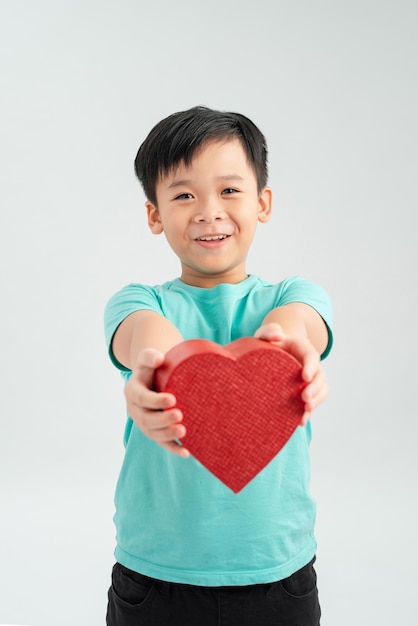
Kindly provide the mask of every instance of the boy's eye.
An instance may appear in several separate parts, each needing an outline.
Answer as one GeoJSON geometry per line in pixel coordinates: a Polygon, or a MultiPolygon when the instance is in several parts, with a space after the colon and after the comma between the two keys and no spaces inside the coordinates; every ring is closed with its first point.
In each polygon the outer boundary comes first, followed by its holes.
{"type": "Polygon", "coordinates": [[[222,191],[222,194],[228,195],[229,194],[237,193],[238,191],[236,189],[232,188],[227,188],[222,191]]]}
{"type": "Polygon", "coordinates": [[[178,199],[188,199],[192,198],[192,194],[188,193],[182,193],[175,197],[176,201],[178,199]]]}

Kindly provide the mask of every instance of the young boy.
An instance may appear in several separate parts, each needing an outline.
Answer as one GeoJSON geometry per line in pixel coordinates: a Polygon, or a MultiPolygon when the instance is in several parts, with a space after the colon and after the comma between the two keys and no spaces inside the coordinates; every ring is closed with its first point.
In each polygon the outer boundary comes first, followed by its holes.
{"type": "MultiPolygon", "coordinates": [[[[125,456],[115,495],[117,540],[107,616],[107,626],[155,625],[160,626],[318,626],[320,616],[314,564],[316,545],[314,537],[315,506],[309,494],[309,445],[311,437],[310,414],[329,392],[320,361],[331,351],[331,306],[325,290],[310,282],[294,276],[274,285],[246,271],[246,259],[258,222],[268,222],[272,208],[272,191],[267,185],[267,151],[264,137],[257,127],[243,115],[198,107],[171,115],[157,124],[140,147],[134,165],[145,193],[149,228],[156,235],[163,233],[181,263],[181,277],[154,287],[131,283],[111,298],[105,312],[105,328],[110,357],[124,377],[128,417],[125,433],[125,456]],[[178,444],[187,433],[173,395],[153,390],[154,374],[169,349],[184,340],[202,338],[224,345],[246,335],[277,343],[302,363],[304,419],[281,452],[240,492],[236,495],[190,455],[186,447],[178,444]]],[[[239,414],[230,418],[239,422],[239,414]]]]}

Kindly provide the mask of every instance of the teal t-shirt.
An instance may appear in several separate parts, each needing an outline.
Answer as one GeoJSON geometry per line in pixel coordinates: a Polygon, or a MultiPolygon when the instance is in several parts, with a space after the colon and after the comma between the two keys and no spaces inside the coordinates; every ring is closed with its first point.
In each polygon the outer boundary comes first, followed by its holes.
{"type": "MultiPolygon", "coordinates": [[[[143,435],[128,416],[125,432],[125,455],[115,494],[117,541],[115,557],[122,565],[148,576],[166,581],[209,586],[245,585],[271,582],[285,578],[305,565],[314,555],[316,548],[314,533],[315,505],[309,490],[310,475],[309,448],[311,437],[311,424],[298,428],[281,452],[239,493],[235,494],[192,457],[185,459],[173,455],[143,435]]],[[[328,354],[332,344],[332,312],[329,297],[320,286],[297,277],[291,277],[275,285],[252,275],[239,284],[221,284],[209,289],[189,286],[178,279],[153,287],[136,284],[128,285],[110,299],[105,310],[105,331],[110,357],[127,381],[132,373],[115,360],[111,346],[113,336],[120,323],[131,313],[143,309],[156,311],[171,320],[185,339],[203,338],[225,345],[241,337],[254,335],[267,313],[275,307],[294,302],[301,302],[312,306],[324,319],[329,331],[329,342],[322,359],[328,354]]]]}

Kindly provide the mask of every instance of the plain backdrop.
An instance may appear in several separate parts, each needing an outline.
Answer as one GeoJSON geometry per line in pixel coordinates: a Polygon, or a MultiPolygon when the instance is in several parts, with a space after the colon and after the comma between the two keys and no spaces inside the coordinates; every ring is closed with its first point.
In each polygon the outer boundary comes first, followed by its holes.
{"type": "Polygon", "coordinates": [[[0,622],[36,626],[103,626],[114,544],[113,494],[123,452],[124,407],[121,378],[106,356],[102,319],[106,300],[128,282],[158,283],[178,276],[180,266],[162,237],[152,237],[146,226],[143,194],[133,172],[133,160],[139,145],[153,125],[167,114],[199,104],[244,113],[253,119],[267,136],[270,152],[270,183],[274,191],[274,215],[270,223],[259,227],[247,270],[274,282],[295,273],[320,283],[329,291],[335,306],[335,349],[325,365],[332,393],[314,417],[312,489],[318,503],[318,573],[324,626],[389,626],[416,623],[417,551],[417,277],[418,10],[416,0],[193,0],[0,0],[0,117],[1,357],[0,432],[1,500],[0,529],[0,622]]]}

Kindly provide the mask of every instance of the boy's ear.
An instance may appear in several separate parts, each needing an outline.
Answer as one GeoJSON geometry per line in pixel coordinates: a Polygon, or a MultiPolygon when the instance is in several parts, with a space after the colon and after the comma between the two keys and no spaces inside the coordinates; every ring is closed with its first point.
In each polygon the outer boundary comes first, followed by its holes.
{"type": "Polygon", "coordinates": [[[158,210],[156,206],[149,201],[148,200],[145,204],[147,210],[148,222],[150,229],[153,234],[160,234],[163,232],[163,228],[158,210]]]}
{"type": "Polygon", "coordinates": [[[258,221],[263,223],[268,222],[271,216],[272,208],[272,191],[270,187],[265,187],[262,191],[259,197],[258,204],[259,202],[258,221]]]}

